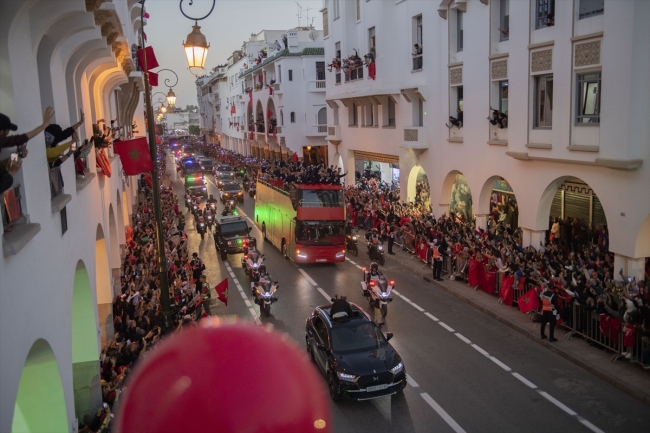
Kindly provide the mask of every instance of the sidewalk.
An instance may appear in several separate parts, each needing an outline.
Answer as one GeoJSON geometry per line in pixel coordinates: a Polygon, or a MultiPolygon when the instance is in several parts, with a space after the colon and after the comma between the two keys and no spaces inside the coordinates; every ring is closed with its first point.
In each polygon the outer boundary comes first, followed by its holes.
{"type": "Polygon", "coordinates": [[[568,332],[563,326],[556,327],[556,337],[560,340],[554,344],[539,338],[539,324],[531,322],[527,315],[521,314],[518,308],[505,306],[497,303],[498,298],[480,290],[475,291],[463,281],[453,281],[445,280],[440,282],[432,280],[432,269],[416,256],[401,251],[395,246],[395,255],[386,255],[387,260],[391,260],[418,275],[422,276],[424,280],[453,295],[481,311],[505,324],[593,374],[603,380],[646,404],[650,406],[650,374],[639,366],[623,360],[611,363],[613,353],[603,350],[598,350],[576,336],[569,340],[565,338],[568,332]]]}

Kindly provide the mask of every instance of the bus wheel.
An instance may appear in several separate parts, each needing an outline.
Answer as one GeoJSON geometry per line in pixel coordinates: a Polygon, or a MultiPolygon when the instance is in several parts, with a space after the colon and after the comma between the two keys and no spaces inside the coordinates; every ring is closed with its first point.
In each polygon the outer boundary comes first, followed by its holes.
{"type": "Polygon", "coordinates": [[[284,258],[287,258],[287,247],[286,242],[283,238],[281,249],[282,254],[284,258]]]}
{"type": "Polygon", "coordinates": [[[262,233],[263,239],[266,241],[267,240],[266,229],[265,223],[263,223],[262,226],[262,233]]]}

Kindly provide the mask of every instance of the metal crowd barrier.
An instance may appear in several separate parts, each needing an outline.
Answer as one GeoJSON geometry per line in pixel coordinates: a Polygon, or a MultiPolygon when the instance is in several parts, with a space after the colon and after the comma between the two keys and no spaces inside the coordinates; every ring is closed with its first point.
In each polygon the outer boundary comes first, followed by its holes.
{"type": "Polygon", "coordinates": [[[598,314],[595,310],[589,310],[582,305],[574,302],[571,311],[572,313],[570,318],[562,323],[564,327],[571,330],[565,337],[570,340],[573,336],[578,335],[590,342],[606,349],[614,353],[611,359],[612,363],[623,356],[624,348],[623,346],[624,338],[624,323],[617,321],[621,326],[617,329],[611,325],[615,324],[610,316],[598,314]],[[607,324],[607,332],[603,333],[601,327],[601,316],[604,316],[607,324]]]}

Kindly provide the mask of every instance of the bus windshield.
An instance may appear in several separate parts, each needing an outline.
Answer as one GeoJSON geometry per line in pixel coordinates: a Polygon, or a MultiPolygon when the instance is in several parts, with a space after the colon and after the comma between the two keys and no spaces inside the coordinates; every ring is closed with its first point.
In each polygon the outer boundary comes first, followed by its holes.
{"type": "Polygon", "coordinates": [[[343,244],[345,239],[344,230],[345,223],[342,221],[297,221],[295,231],[297,243],[308,245],[333,245],[338,246],[343,244]]]}
{"type": "Polygon", "coordinates": [[[312,190],[300,190],[300,198],[299,205],[302,207],[345,207],[344,195],[342,190],[334,190],[314,189],[312,190]]]}

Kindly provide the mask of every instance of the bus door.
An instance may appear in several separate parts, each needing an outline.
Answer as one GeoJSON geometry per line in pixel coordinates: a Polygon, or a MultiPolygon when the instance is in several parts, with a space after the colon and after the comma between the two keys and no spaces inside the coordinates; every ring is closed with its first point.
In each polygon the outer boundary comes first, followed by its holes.
{"type": "Polygon", "coordinates": [[[289,228],[290,228],[287,241],[289,245],[288,252],[288,254],[289,258],[294,259],[294,252],[296,244],[295,243],[296,236],[295,235],[296,223],[296,219],[294,218],[290,221],[289,228]]]}

